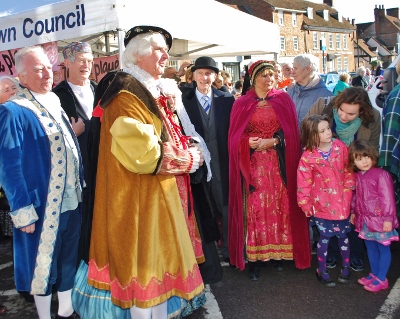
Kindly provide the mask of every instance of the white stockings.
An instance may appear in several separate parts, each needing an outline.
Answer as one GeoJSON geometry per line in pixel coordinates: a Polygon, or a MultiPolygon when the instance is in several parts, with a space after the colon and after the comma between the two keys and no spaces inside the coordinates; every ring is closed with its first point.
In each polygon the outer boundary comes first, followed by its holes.
{"type": "Polygon", "coordinates": [[[135,306],[131,308],[130,309],[131,317],[135,319],[167,319],[167,302],[163,303],[150,308],[139,308],[135,306]]]}

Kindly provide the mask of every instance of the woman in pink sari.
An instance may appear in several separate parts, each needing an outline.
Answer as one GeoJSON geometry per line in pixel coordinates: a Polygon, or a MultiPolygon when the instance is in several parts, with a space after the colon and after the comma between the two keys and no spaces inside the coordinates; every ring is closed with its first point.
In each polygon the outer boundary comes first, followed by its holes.
{"type": "Polygon", "coordinates": [[[260,276],[260,262],[271,260],[279,261],[286,260],[294,260],[297,268],[303,269],[310,266],[311,259],[307,219],[301,212],[296,199],[296,172],[301,153],[300,139],[295,105],[287,93],[275,89],[274,62],[258,61],[249,67],[251,87],[242,97],[236,100],[232,110],[229,134],[230,180],[229,207],[229,247],[232,264],[243,270],[246,258],[249,262],[249,275],[251,280],[258,280],[260,276]]]}

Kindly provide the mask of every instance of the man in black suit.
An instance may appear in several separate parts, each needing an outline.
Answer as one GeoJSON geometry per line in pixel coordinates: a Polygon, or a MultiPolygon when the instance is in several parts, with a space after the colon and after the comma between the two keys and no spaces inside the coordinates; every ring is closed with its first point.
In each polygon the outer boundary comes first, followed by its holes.
{"type": "Polygon", "coordinates": [[[69,75],[68,80],[64,80],[55,87],[53,91],[60,99],[61,105],[71,122],[71,124],[79,142],[84,170],[85,183],[87,182],[89,169],[88,164],[88,157],[87,146],[88,134],[90,130],[90,120],[92,116],[93,108],[94,96],[97,84],[89,79],[91,73],[93,62],[93,57],[90,44],[85,42],[72,42],[63,49],[64,64],[68,71],[69,75]]]}
{"type": "Polygon", "coordinates": [[[193,78],[197,85],[192,88],[185,90],[182,95],[182,100],[185,108],[195,129],[204,139],[211,155],[211,169],[212,173],[211,186],[211,190],[212,196],[222,217],[223,244],[220,250],[225,261],[229,263],[228,240],[228,176],[229,172],[228,149],[228,133],[230,121],[230,113],[235,100],[232,94],[215,89],[212,85],[219,71],[216,63],[212,58],[203,56],[197,59],[192,67],[193,78]]]}

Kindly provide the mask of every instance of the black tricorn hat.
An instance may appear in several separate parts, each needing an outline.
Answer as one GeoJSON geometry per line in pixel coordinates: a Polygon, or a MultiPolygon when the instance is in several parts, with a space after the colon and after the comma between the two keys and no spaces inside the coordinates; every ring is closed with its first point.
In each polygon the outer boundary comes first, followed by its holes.
{"type": "Polygon", "coordinates": [[[211,57],[203,56],[198,58],[197,58],[194,64],[191,68],[192,72],[193,72],[198,69],[210,69],[214,71],[215,73],[219,73],[219,69],[217,67],[217,63],[211,57]]]}
{"type": "Polygon", "coordinates": [[[153,26],[135,26],[126,32],[124,40],[124,43],[125,47],[126,47],[130,40],[136,36],[140,34],[151,32],[149,33],[159,33],[164,36],[167,45],[169,49],[171,48],[172,44],[172,37],[170,33],[164,29],[159,27],[153,26]]]}

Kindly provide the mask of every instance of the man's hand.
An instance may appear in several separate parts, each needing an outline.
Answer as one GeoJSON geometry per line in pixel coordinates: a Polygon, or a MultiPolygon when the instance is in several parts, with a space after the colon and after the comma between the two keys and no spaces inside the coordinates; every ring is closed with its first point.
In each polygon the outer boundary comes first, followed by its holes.
{"type": "Polygon", "coordinates": [[[179,70],[176,75],[179,77],[183,77],[181,76],[185,75],[185,68],[189,66],[191,64],[188,62],[183,62],[180,66],[179,70]]]}
{"type": "Polygon", "coordinates": [[[76,121],[74,117],[72,117],[70,118],[71,122],[71,125],[74,132],[77,137],[81,135],[85,130],[85,125],[82,119],[80,118],[76,121]]]}
{"type": "Polygon", "coordinates": [[[27,233],[33,233],[35,230],[35,223],[32,224],[22,228],[20,228],[21,231],[27,233]]]}

